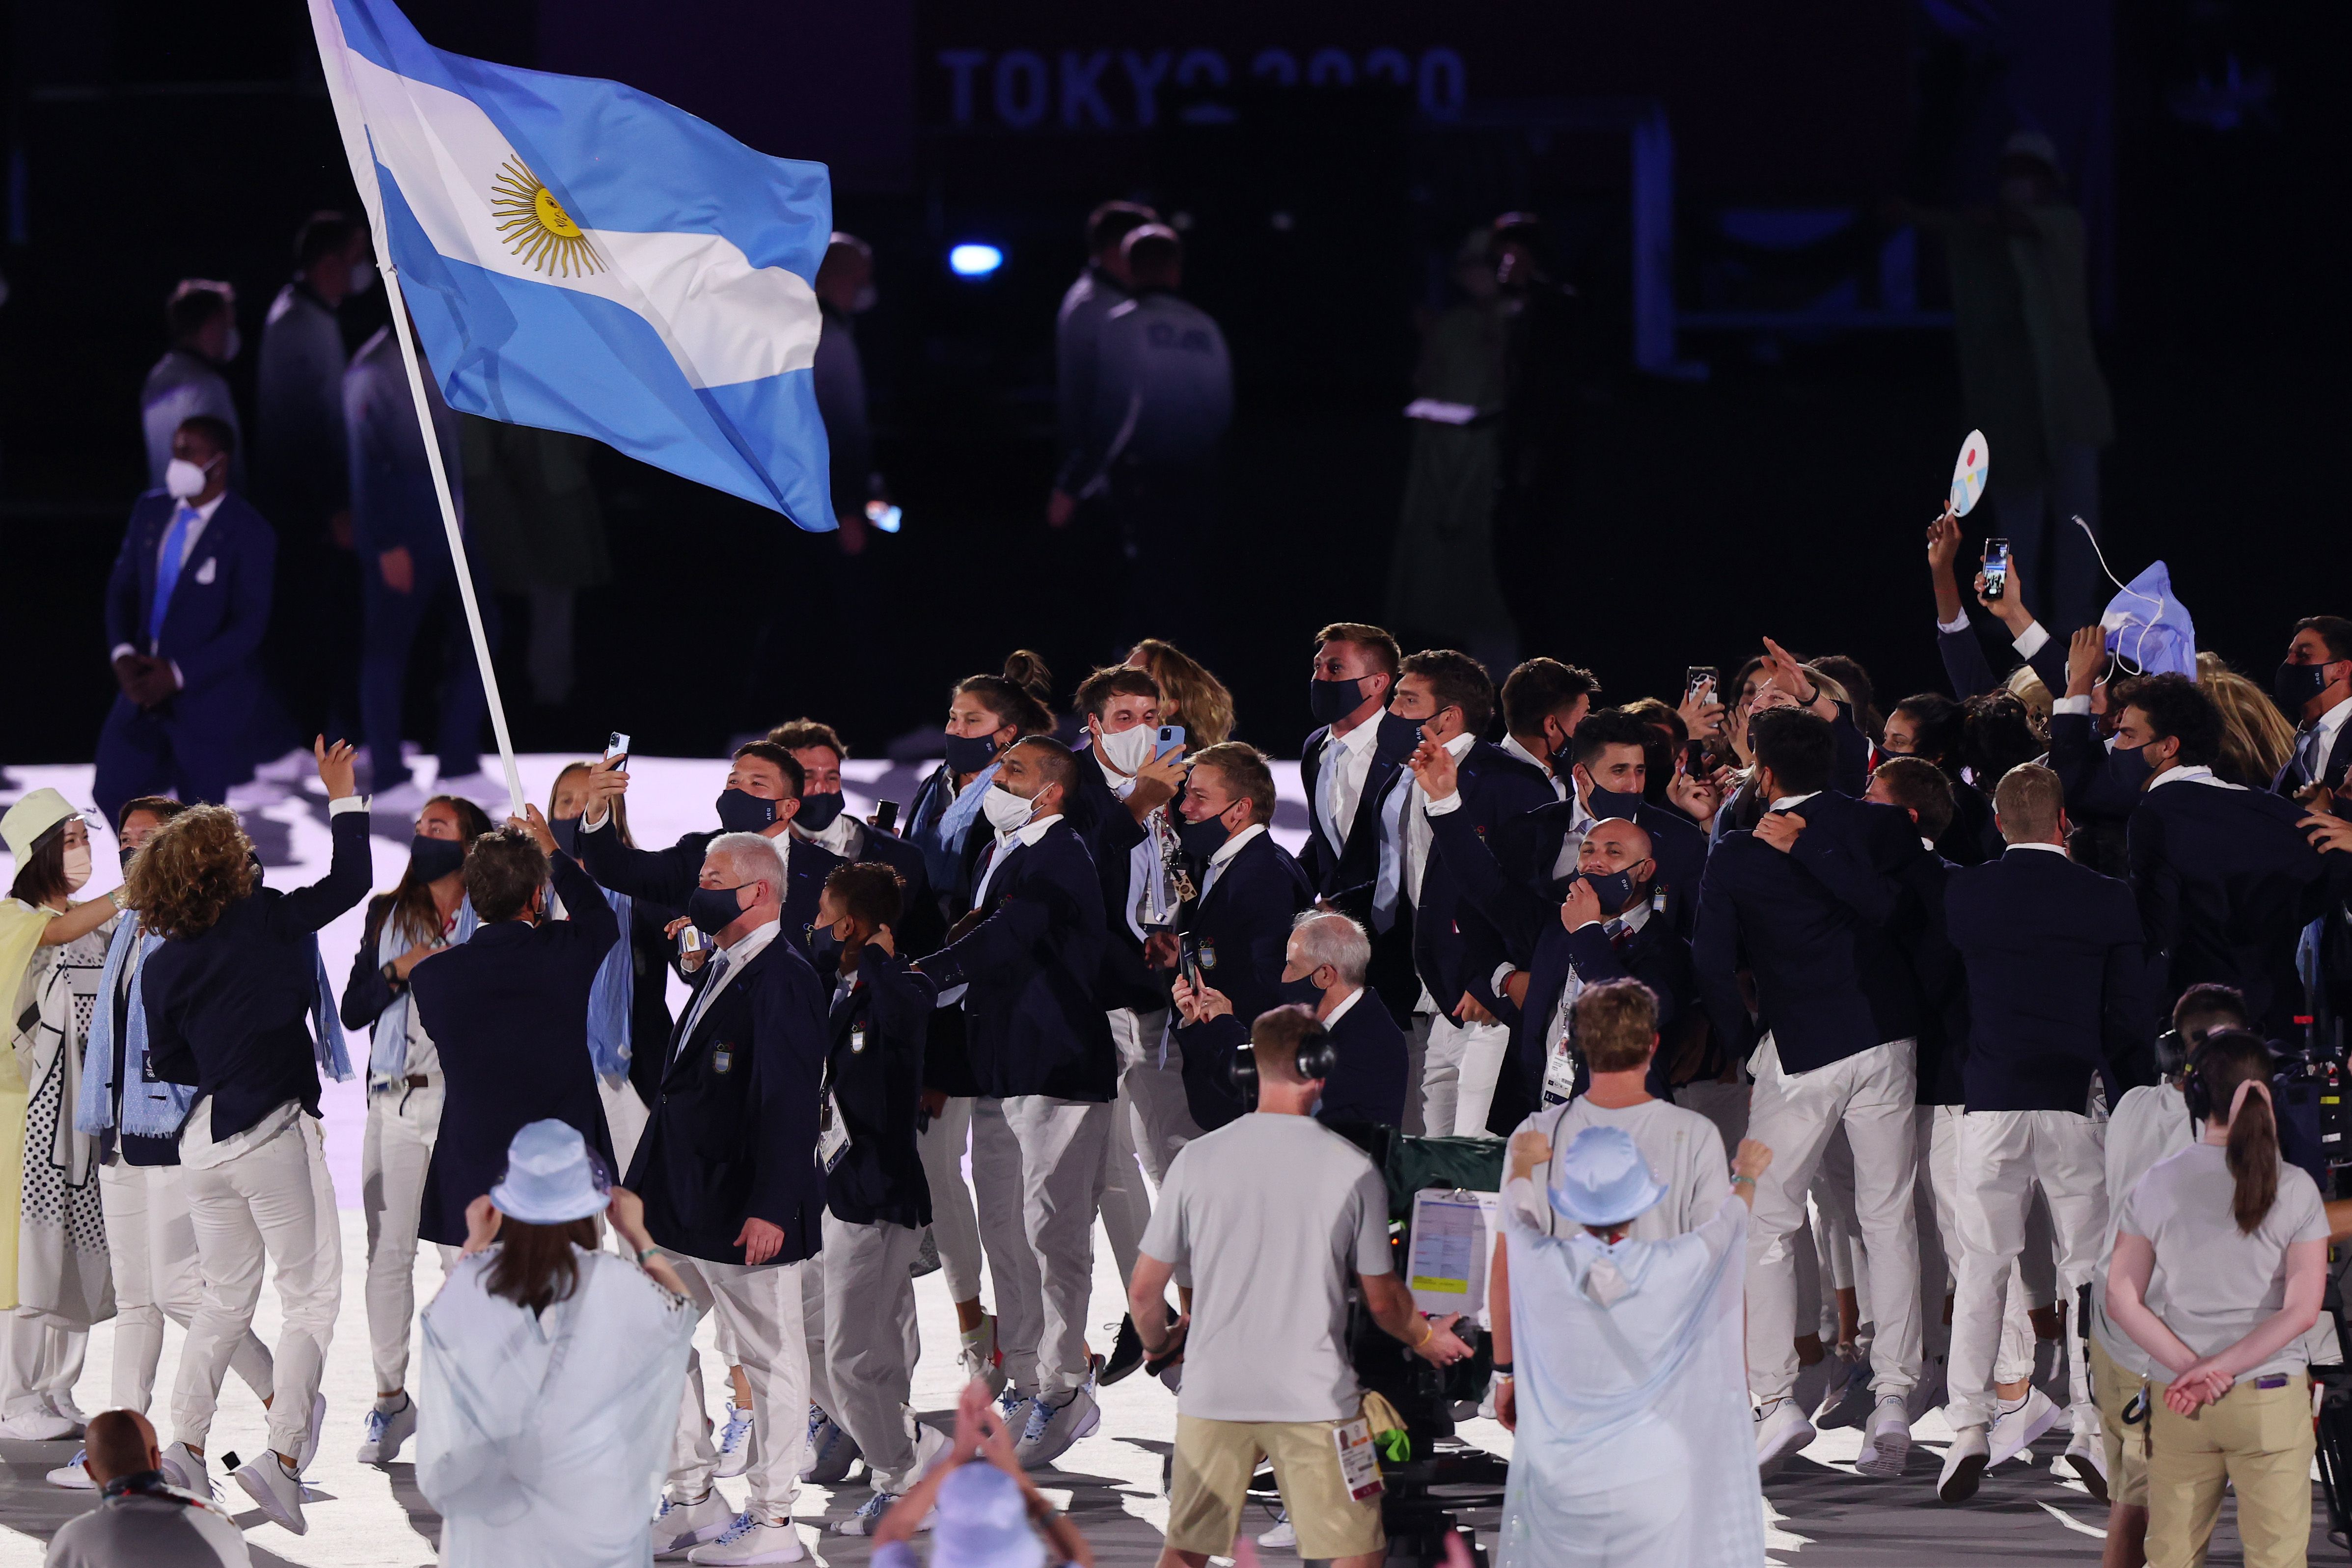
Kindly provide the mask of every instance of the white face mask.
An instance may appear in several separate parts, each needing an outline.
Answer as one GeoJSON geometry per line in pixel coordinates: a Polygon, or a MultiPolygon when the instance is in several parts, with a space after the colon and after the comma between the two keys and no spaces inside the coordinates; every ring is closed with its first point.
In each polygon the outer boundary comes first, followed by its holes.
{"type": "Polygon", "coordinates": [[[1006,789],[992,784],[983,795],[982,810],[993,829],[1000,833],[1009,833],[1026,824],[1034,813],[1034,802],[1013,794],[1006,789]]]}
{"type": "Polygon", "coordinates": [[[63,870],[70,891],[78,890],[88,883],[92,873],[92,855],[88,844],[66,846],[63,854],[63,870]]]}
{"type": "Polygon", "coordinates": [[[189,500],[202,493],[208,484],[207,469],[189,460],[174,457],[167,465],[164,486],[167,494],[177,499],[189,500]]]}
{"type": "Polygon", "coordinates": [[[1151,725],[1138,725],[1116,733],[1098,733],[1096,744],[1104,759],[1121,774],[1132,776],[1150,756],[1156,732],[1151,725]]]}

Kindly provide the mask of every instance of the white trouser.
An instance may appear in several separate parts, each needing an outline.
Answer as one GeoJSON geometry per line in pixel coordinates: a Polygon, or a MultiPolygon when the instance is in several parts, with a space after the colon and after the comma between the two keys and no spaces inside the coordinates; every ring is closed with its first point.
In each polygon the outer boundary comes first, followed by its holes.
{"type": "Polygon", "coordinates": [[[617,1166],[611,1176],[615,1186],[624,1182],[636,1147],[650,1119],[650,1112],[632,1082],[625,1076],[610,1081],[598,1074],[597,1084],[617,1166]]]}
{"type": "Polygon", "coordinates": [[[68,1399],[83,1369],[89,1339],[88,1329],[67,1329],[38,1312],[22,1307],[0,1312],[0,1333],[6,1340],[5,1358],[0,1358],[0,1377],[5,1377],[5,1388],[0,1388],[0,1416],[8,1419],[57,1413],[52,1401],[68,1399]]]}
{"type": "Polygon", "coordinates": [[[1772,1166],[1758,1182],[1748,1253],[1747,1344],[1751,1391],[1760,1402],[1789,1396],[1797,1373],[1794,1262],[1791,1239],[1805,1219],[1805,1197],[1832,1130],[1843,1125],[1853,1150],[1856,1177],[1855,1221],[1864,1245],[1875,1320],[1871,1385],[1880,1396],[1905,1394],[1918,1378],[1921,1359],[1916,1236],[1913,1211],[1915,1040],[1886,1042],[1806,1072],[1783,1073],[1773,1038],[1766,1035],[1751,1063],[1755,1080],[1748,1135],[1774,1150],[1772,1166]]]}
{"type": "Polygon", "coordinates": [[[823,1221],[823,1252],[804,1264],[803,1312],[807,1322],[808,1399],[850,1434],[872,1471],[875,1490],[899,1495],[911,1487],[916,1452],[909,1428],[915,1294],[909,1270],[919,1246],[920,1230],[894,1223],[852,1224],[825,1212],[823,1221]]]}
{"type": "Polygon", "coordinates": [[[1851,1146],[1841,1127],[1832,1130],[1808,1190],[1825,1282],[1832,1291],[1855,1290],[1863,1322],[1868,1319],[1865,1291],[1857,1285],[1857,1256],[1861,1250],[1855,1217],[1855,1176],[1851,1146]]]}
{"type": "MultiPolygon", "coordinates": [[[[422,1195],[444,1104],[444,1089],[437,1078],[427,1086],[414,1087],[402,1082],[370,1086],[362,1156],[362,1205],[367,1239],[365,1301],[377,1394],[390,1395],[404,1388],[415,1308],[414,1280],[422,1195]]],[[[438,1248],[444,1276],[458,1257],[458,1249],[444,1244],[438,1248]]]]}
{"type": "MultiPolygon", "coordinates": [[[[100,1196],[117,1308],[110,1406],[148,1413],[164,1337],[165,1316],[186,1330],[202,1304],[204,1288],[180,1166],[131,1166],[119,1161],[100,1167],[100,1196]]],[[[233,1348],[228,1364],[266,1402],[273,1388],[269,1352],[249,1329],[233,1348]]]]}
{"type": "Polygon", "coordinates": [[[1087,1379],[1087,1312],[1093,1280],[1092,1228],[1101,1192],[1104,1147],[1109,1138],[1111,1105],[1030,1095],[973,1101],[972,1170],[981,1230],[996,1291],[1000,1345],[1008,1376],[1023,1390],[1052,1400],[1079,1387],[1087,1379]]]}
{"type": "MultiPolygon", "coordinates": [[[[1953,1427],[1990,1425],[1997,1411],[1993,1384],[2008,1297],[2022,1289],[2010,1278],[2027,1247],[2027,1214],[2036,1185],[2046,1198],[2056,1252],[2056,1275],[2070,1301],[2095,1272],[2109,1212],[2104,1176],[2104,1126],[2074,1111],[1969,1112],[1963,1117],[1959,1138],[1959,1178],[1956,1197],[1961,1240],[1950,1357],[1948,1420],[1953,1427]]],[[[2099,1417],[2091,1398],[2084,1356],[2069,1357],[2070,1400],[2077,1431],[2096,1431],[2099,1417]]]]}
{"type": "MultiPolygon", "coordinates": [[[[700,1316],[716,1311],[719,1323],[730,1330],[759,1414],[748,1468],[746,1510],[770,1519],[788,1518],[797,1490],[799,1464],[805,1446],[809,1373],[803,1314],[801,1264],[743,1265],[669,1255],[700,1316]]],[[[707,1411],[698,1348],[690,1352],[667,1484],[671,1498],[697,1498],[710,1488],[719,1459],[707,1411]]]]}
{"type": "Polygon", "coordinates": [[[1199,1134],[1185,1096],[1181,1050],[1167,1024],[1166,1009],[1142,1013],[1119,1009],[1108,1014],[1119,1058],[1118,1084],[1106,1150],[1105,1182],[1100,1208],[1103,1226],[1123,1280],[1132,1279],[1142,1235],[1150,1221],[1153,1197],[1177,1151],[1199,1134]]]}
{"type": "Polygon", "coordinates": [[[284,1320],[273,1359],[274,1400],[267,1422],[271,1448],[289,1457],[300,1452],[341,1303],[342,1263],[334,1194],[322,1153],[320,1122],[299,1113],[283,1130],[225,1162],[206,1168],[184,1167],[184,1188],[205,1287],[203,1301],[187,1333],[172,1402],[176,1440],[203,1448],[230,1359],[249,1332],[261,1290],[265,1258],[273,1270],[284,1320]]]}
{"type": "Polygon", "coordinates": [[[1508,1046],[1508,1030],[1498,1024],[1454,1024],[1440,1012],[1430,1016],[1421,1081],[1422,1121],[1432,1135],[1482,1136],[1486,1133],[1486,1122],[1508,1046]]]}
{"type": "Polygon", "coordinates": [[[1961,1107],[1955,1105],[1921,1105],[1915,1108],[1916,1175],[1915,1181],[1915,1224],[1919,1238],[1924,1364],[1930,1383],[1948,1364],[1951,1325],[1948,1318],[1959,1251],[1959,1230],[1953,1196],[1958,1178],[1958,1153],[1961,1107]]]}
{"type": "MultiPolygon", "coordinates": [[[[1423,1086],[1426,1075],[1433,1014],[1415,1012],[1403,1030],[1407,1059],[1402,1133],[1410,1136],[1422,1136],[1431,1130],[1450,1131],[1450,1108],[1447,1124],[1440,1124],[1425,1117],[1423,1086]]],[[[1386,1005],[1377,994],[1371,994],[1362,1005],[1386,1005]]]]}
{"type": "Polygon", "coordinates": [[[972,1100],[949,1096],[942,1110],[918,1136],[918,1147],[927,1178],[933,1214],[931,1231],[953,1301],[977,1301],[981,1293],[982,1255],[971,1185],[965,1176],[965,1159],[972,1124],[972,1100]]]}

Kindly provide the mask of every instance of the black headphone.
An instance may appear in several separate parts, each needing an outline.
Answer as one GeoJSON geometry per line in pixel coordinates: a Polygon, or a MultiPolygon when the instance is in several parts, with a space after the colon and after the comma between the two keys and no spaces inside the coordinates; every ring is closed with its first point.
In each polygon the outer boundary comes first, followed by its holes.
{"type": "MultiPolygon", "coordinates": [[[[1296,1070],[1303,1082],[1328,1081],[1338,1066],[1338,1050],[1333,1037],[1319,1023],[1297,1043],[1295,1059],[1296,1070]]],[[[1245,1040],[1237,1048],[1228,1065],[1229,1081],[1247,1104],[1255,1108],[1257,1094],[1258,1074],[1253,1044],[1245,1040]]]]}
{"type": "Polygon", "coordinates": [[[2210,1123],[2216,1113],[2212,1085],[2201,1063],[2209,1049],[2218,1043],[2236,1039],[2252,1040],[2269,1051],[2269,1044],[2251,1030],[2239,1026],[2229,1026],[2210,1030],[2189,1055],[2182,1074],[2182,1089],[2189,1114],[2198,1123],[2210,1123]]]}

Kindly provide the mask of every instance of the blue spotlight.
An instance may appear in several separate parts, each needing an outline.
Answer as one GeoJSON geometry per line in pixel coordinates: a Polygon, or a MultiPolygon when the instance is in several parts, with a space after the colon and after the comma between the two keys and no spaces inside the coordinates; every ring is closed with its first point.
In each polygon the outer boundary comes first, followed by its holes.
{"type": "Polygon", "coordinates": [[[964,242],[952,246],[948,254],[948,264],[951,271],[959,277],[972,278],[988,277],[999,270],[1004,262],[1004,252],[996,246],[977,242],[964,242]]]}

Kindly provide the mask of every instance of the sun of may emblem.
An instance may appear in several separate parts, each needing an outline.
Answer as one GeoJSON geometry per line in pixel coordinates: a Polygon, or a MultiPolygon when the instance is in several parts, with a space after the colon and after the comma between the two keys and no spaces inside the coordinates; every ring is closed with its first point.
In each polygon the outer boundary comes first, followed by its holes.
{"type": "Polygon", "coordinates": [[[548,190],[520,160],[509,160],[498,174],[492,196],[493,213],[504,239],[518,257],[540,271],[566,277],[585,276],[604,269],[602,262],[581,228],[548,190]]]}

